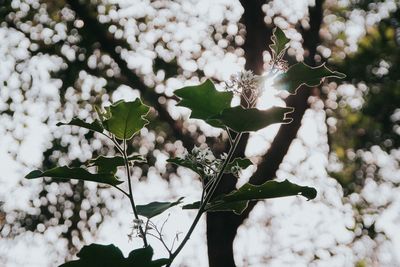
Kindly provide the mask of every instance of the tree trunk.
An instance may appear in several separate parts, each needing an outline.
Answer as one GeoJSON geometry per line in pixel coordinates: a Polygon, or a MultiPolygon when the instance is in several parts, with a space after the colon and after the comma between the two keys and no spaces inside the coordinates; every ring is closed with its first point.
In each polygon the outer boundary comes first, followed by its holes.
{"type": "MultiPolygon", "coordinates": [[[[308,99],[311,92],[310,88],[304,87],[299,89],[297,95],[289,97],[286,101],[287,105],[295,107],[295,111],[293,115],[294,121],[289,124],[281,126],[270,148],[264,157],[262,162],[258,167],[256,172],[249,182],[255,184],[260,184],[275,177],[275,174],[288,150],[292,141],[294,140],[301,125],[301,120],[305,112],[309,108],[308,99]]],[[[215,212],[207,214],[207,237],[209,264],[210,267],[234,267],[233,242],[238,228],[248,216],[256,202],[252,202],[243,214],[239,216],[229,212],[215,212]]],[[[253,70],[256,74],[260,74],[263,70],[263,59],[262,54],[267,47],[273,30],[264,23],[264,14],[261,8],[265,1],[251,1],[241,0],[244,10],[242,17],[242,21],[246,28],[246,41],[243,47],[245,51],[246,65],[246,69],[253,70]]],[[[319,31],[322,20],[322,10],[323,0],[317,0],[315,7],[310,7],[310,29],[303,31],[304,45],[308,52],[308,56],[306,62],[311,65],[315,65],[316,48],[319,42],[319,31]]],[[[234,189],[236,183],[235,179],[223,179],[216,193],[222,193],[229,192],[234,189]]],[[[242,141],[238,154],[244,154],[244,150],[247,143],[248,135],[242,141]]]]}
{"type": "MultiPolygon", "coordinates": [[[[233,249],[232,245],[238,228],[242,222],[239,216],[231,212],[214,212],[207,214],[207,236],[209,267],[231,267],[235,266],[234,260],[233,249]]],[[[254,0],[250,1],[242,0],[241,3],[244,8],[244,12],[240,21],[246,26],[246,40],[243,47],[245,53],[246,63],[245,68],[252,71],[257,74],[263,73],[263,53],[266,49],[272,33],[272,29],[268,27],[264,22],[264,14],[262,10],[262,6],[267,1],[254,0]]],[[[231,191],[235,188],[236,178],[227,176],[221,182],[217,189],[216,194],[226,193],[231,191]]],[[[248,134],[243,135],[235,156],[244,156],[244,153],[248,138],[248,134]]]]}

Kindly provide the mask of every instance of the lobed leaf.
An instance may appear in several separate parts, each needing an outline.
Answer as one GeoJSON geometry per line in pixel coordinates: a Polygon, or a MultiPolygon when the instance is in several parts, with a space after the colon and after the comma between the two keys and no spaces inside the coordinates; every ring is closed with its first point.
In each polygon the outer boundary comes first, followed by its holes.
{"type": "Polygon", "coordinates": [[[59,126],[63,126],[66,125],[77,126],[85,128],[96,132],[103,133],[104,129],[100,121],[96,120],[95,119],[92,123],[88,123],[80,119],[75,117],[71,121],[66,123],[62,123],[60,122],[55,125],[59,126]]]}
{"type": "Polygon", "coordinates": [[[49,177],[57,179],[75,179],[95,182],[108,184],[115,186],[123,182],[119,180],[113,174],[109,173],[102,173],[94,174],[89,172],[85,169],[81,168],[70,168],[66,166],[56,167],[52,169],[43,172],[39,170],[35,170],[26,175],[25,178],[32,179],[44,177],[49,177]]]}
{"type": "MultiPolygon", "coordinates": [[[[87,164],[88,167],[96,166],[97,168],[98,173],[116,173],[117,169],[117,167],[124,166],[125,162],[124,163],[124,158],[121,156],[116,156],[110,157],[100,156],[95,159],[90,160],[87,164]]],[[[143,156],[139,155],[132,155],[128,157],[128,161],[133,162],[146,162],[146,160],[143,156]]]]}
{"type": "Polygon", "coordinates": [[[168,209],[181,203],[183,198],[182,196],[181,198],[174,202],[152,202],[145,205],[137,205],[136,207],[139,215],[143,216],[149,219],[162,213],[168,209]]]}
{"type": "Polygon", "coordinates": [[[339,72],[331,70],[323,64],[317,67],[313,67],[309,66],[302,62],[296,64],[289,68],[287,72],[280,74],[275,78],[274,83],[274,88],[281,90],[285,90],[292,94],[295,94],[297,89],[302,85],[306,85],[310,87],[317,86],[322,82],[324,78],[332,77],[341,79],[345,77],[345,75],[339,72]]]}
{"type": "Polygon", "coordinates": [[[139,98],[135,99],[137,100],[131,102],[119,101],[106,108],[106,113],[111,115],[103,121],[103,125],[105,129],[114,134],[117,139],[124,140],[131,139],[136,133],[149,123],[149,122],[145,117],[148,113],[150,109],[149,106],[143,104],[139,98]]]}
{"type": "Polygon", "coordinates": [[[240,106],[224,109],[221,113],[211,118],[218,120],[222,124],[237,132],[245,132],[256,131],[275,123],[290,123],[293,119],[285,117],[287,114],[293,112],[293,108],[283,107],[273,107],[267,110],[261,110],[254,108],[246,109],[240,106]]]}
{"type": "Polygon", "coordinates": [[[204,83],[194,86],[189,86],[179,89],[174,92],[176,96],[180,97],[181,99],[177,106],[182,106],[191,109],[191,118],[200,119],[204,120],[211,125],[215,127],[223,127],[219,123],[208,119],[213,116],[219,114],[223,110],[230,107],[230,104],[233,97],[233,92],[221,92],[217,91],[213,83],[209,78],[204,83]]]}
{"type": "Polygon", "coordinates": [[[276,27],[273,32],[272,39],[271,37],[272,42],[273,43],[269,46],[273,53],[275,58],[278,58],[284,55],[280,55],[283,54],[286,50],[287,44],[289,43],[290,39],[288,39],[283,31],[278,27],[276,27]]]}

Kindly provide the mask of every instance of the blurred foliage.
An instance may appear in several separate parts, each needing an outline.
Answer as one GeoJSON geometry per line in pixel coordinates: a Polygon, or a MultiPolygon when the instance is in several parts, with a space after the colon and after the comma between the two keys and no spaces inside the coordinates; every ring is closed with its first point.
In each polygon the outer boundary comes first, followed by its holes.
{"type": "MultiPolygon", "coordinates": [[[[121,7],[97,1],[22,1],[0,0],[0,26],[19,33],[29,39],[28,56],[16,58],[14,70],[21,83],[21,94],[24,99],[32,98],[29,91],[34,81],[26,67],[32,58],[51,56],[57,64],[51,72],[52,78],[60,81],[60,103],[70,113],[76,115],[81,108],[93,113],[89,104],[99,104],[110,101],[114,92],[123,85],[132,90],[138,89],[146,101],[152,101],[164,108],[175,101],[165,90],[165,81],[172,76],[197,81],[199,77],[211,74],[204,67],[203,53],[230,53],[243,56],[244,25],[236,21],[231,8],[227,7],[225,17],[219,21],[210,22],[207,32],[211,38],[203,41],[192,51],[181,51],[182,41],[172,41],[171,31],[140,48],[139,43],[150,30],[166,30],[165,24],[179,24],[181,18],[176,15],[169,16],[164,25],[156,25],[152,16],[145,14],[134,19],[135,33],[127,37],[119,35],[127,26],[127,19],[113,20],[108,16],[121,7]],[[130,65],[121,56],[121,51],[140,51],[150,54],[151,70],[146,72],[140,66],[130,65]],[[198,63],[196,69],[185,68],[183,63],[188,57],[198,63]],[[237,24],[237,31],[228,31],[228,25],[237,24]],[[86,81],[91,79],[100,82],[100,87],[86,81]],[[187,57],[179,57],[179,52],[187,57]],[[78,4],[75,8],[70,3],[78,4]]],[[[330,84],[323,87],[322,96],[325,102],[332,160],[340,166],[329,173],[343,186],[344,201],[353,205],[355,224],[351,230],[356,234],[354,242],[368,236],[377,247],[384,239],[391,239],[375,226],[376,219],[391,203],[387,201],[372,203],[365,195],[365,186],[372,181],[377,184],[389,184],[394,188],[400,186],[400,181],[388,178],[383,175],[374,155],[378,153],[391,156],[398,164],[399,159],[392,155],[399,149],[400,139],[399,105],[400,101],[400,16],[399,10],[380,22],[366,27],[367,33],[358,43],[357,51],[345,52],[347,47],[346,33],[343,29],[335,35],[329,26],[348,22],[352,9],[361,9],[362,16],[386,1],[372,0],[351,1],[349,6],[340,5],[333,1],[325,1],[325,18],[335,15],[335,23],[326,20],[321,30],[321,36],[327,40],[325,44],[331,53],[335,69],[346,74],[348,85],[355,85],[355,92],[347,93],[345,88],[330,84]]],[[[12,238],[25,231],[38,231],[58,225],[63,226],[61,236],[66,239],[72,255],[81,246],[84,232],[95,237],[97,229],[106,217],[113,215],[100,191],[88,189],[83,182],[61,183],[55,191],[53,182],[47,181],[41,188],[40,201],[31,201],[32,210],[26,211],[15,210],[7,213],[9,217],[1,231],[2,238],[12,238]]],[[[153,122],[146,132],[135,138],[128,149],[132,152],[144,148],[148,163],[141,163],[141,179],[145,179],[149,169],[156,161],[155,151],[163,151],[171,155],[183,148],[175,128],[182,129],[183,137],[189,136],[189,140],[207,140],[198,129],[191,129],[178,120],[176,125],[158,119],[162,113],[162,109],[157,108],[148,115],[153,122]]],[[[71,144],[79,146],[83,152],[93,141],[93,132],[79,132],[77,138],[85,137],[80,142],[54,135],[50,145],[44,152],[42,169],[49,169],[65,161],[71,166],[80,167],[87,159],[74,156],[67,159],[60,155],[72,155],[71,144]]],[[[13,98],[9,97],[0,111],[2,115],[15,120],[16,112],[13,98]]],[[[111,144],[104,142],[89,153],[94,156],[113,154],[111,144]]],[[[150,1],[150,5],[157,11],[167,10],[176,1],[150,1]]],[[[49,114],[45,121],[51,121],[68,119],[60,113],[49,114]]],[[[370,259],[360,259],[355,266],[368,266],[370,259]]],[[[162,175],[166,180],[175,169],[169,167],[162,175]]],[[[279,15],[266,16],[267,23],[279,15]]],[[[322,53],[317,53],[317,61],[324,57],[322,53]]],[[[81,119],[86,119],[86,114],[78,114],[81,119]]],[[[308,21],[303,19],[301,25],[307,25],[308,21]]],[[[9,86],[7,80],[0,87],[9,86]]],[[[17,141],[21,142],[20,136],[14,135],[17,141]]]]}
{"type": "MultiPolygon", "coordinates": [[[[376,241],[376,247],[383,240],[391,240],[381,228],[376,228],[376,222],[380,215],[393,203],[394,199],[390,198],[386,200],[372,201],[366,190],[367,185],[388,186],[394,189],[399,187],[400,183],[396,170],[388,175],[383,173],[384,164],[379,160],[379,156],[391,157],[397,167],[399,160],[394,154],[399,149],[400,141],[400,122],[399,118],[400,96],[400,11],[398,10],[388,19],[382,20],[378,25],[368,28],[367,34],[360,40],[357,52],[351,54],[338,65],[338,69],[347,75],[346,81],[350,84],[354,84],[356,92],[351,94],[339,88],[325,90],[327,98],[326,102],[332,154],[336,161],[340,163],[342,167],[330,173],[342,185],[345,196],[344,200],[353,206],[355,225],[352,230],[355,234],[355,240],[360,240],[366,236],[376,241]]],[[[370,266],[372,259],[364,259],[357,262],[355,266],[370,266]]],[[[364,1],[365,5],[371,1],[364,1]]]]}

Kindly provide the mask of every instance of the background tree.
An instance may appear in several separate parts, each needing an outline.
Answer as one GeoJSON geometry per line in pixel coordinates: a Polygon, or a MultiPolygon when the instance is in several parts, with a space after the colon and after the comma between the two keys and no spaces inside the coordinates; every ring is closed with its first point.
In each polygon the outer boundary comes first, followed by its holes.
{"type": "MultiPolygon", "coordinates": [[[[399,180],[398,163],[399,121],[398,116],[399,80],[398,57],[399,51],[399,17],[398,4],[390,1],[357,1],[346,6],[341,2],[316,0],[314,5],[297,4],[290,8],[281,1],[259,1],[219,2],[210,8],[207,2],[191,3],[171,1],[154,1],[131,3],[99,1],[12,1],[2,0],[0,6],[1,36],[6,42],[1,51],[3,66],[0,76],[2,131],[17,143],[6,151],[15,160],[31,166],[38,165],[38,161],[29,161],[23,152],[24,142],[32,142],[27,132],[35,127],[70,118],[80,110],[78,116],[84,119],[91,110],[90,104],[106,103],[112,98],[140,95],[154,109],[152,113],[154,121],[148,128],[148,132],[135,139],[131,148],[146,155],[149,163],[142,165],[138,174],[145,180],[148,175],[157,172],[168,181],[177,171],[171,167],[157,166],[159,153],[175,154],[182,150],[182,144],[189,147],[205,142],[222,152],[224,148],[213,138],[219,134],[204,125],[184,122],[181,111],[175,109],[176,100],[172,95],[171,88],[197,82],[204,76],[220,81],[226,80],[239,66],[261,74],[270,55],[267,51],[274,26],[282,27],[292,40],[287,59],[291,63],[302,60],[311,65],[319,64],[330,57],[329,63],[348,75],[347,85],[338,86],[334,81],[319,88],[301,88],[298,94],[284,99],[287,104],[295,107],[294,122],[280,127],[264,154],[257,156],[258,166],[251,182],[259,184],[276,176],[294,140],[300,140],[298,133],[302,126],[302,118],[308,109],[317,110],[322,102],[329,132],[330,175],[341,184],[344,196],[342,201],[351,205],[354,222],[352,241],[346,245],[353,247],[357,264],[385,264],[385,260],[379,254],[380,249],[371,249],[374,253],[359,252],[359,245],[387,249],[390,238],[386,230],[376,229],[376,219],[386,211],[396,207],[398,200],[394,197],[399,180]],[[391,197],[381,200],[370,196],[377,192],[385,192],[391,197]],[[30,123],[29,117],[40,113],[38,124],[30,123]],[[221,72],[221,66],[234,66],[227,72],[221,72]],[[58,100],[50,95],[53,90],[59,93],[58,100]]],[[[1,233],[4,238],[14,238],[26,231],[42,232],[51,227],[66,240],[71,255],[80,247],[88,234],[94,236],[104,219],[114,215],[116,207],[108,200],[117,196],[80,183],[55,184],[49,181],[46,185],[34,188],[41,197],[39,202],[31,200],[29,209],[5,208],[8,217],[1,233]]],[[[60,129],[43,132],[53,141],[36,149],[43,150],[43,169],[63,163],[79,165],[92,155],[112,153],[110,144],[105,140],[101,144],[93,140],[93,134],[83,131],[60,129]]],[[[241,217],[227,212],[214,213],[207,215],[207,239],[210,266],[234,266],[233,244],[239,227],[243,224],[257,203],[253,203],[241,217]]],[[[220,192],[230,191],[236,186],[230,178],[218,188],[220,192]]],[[[317,264],[321,257],[316,250],[314,256],[306,260],[317,264]]],[[[335,247],[329,250],[330,255],[341,254],[335,247]]],[[[245,153],[247,141],[241,143],[241,153],[245,153]]]]}

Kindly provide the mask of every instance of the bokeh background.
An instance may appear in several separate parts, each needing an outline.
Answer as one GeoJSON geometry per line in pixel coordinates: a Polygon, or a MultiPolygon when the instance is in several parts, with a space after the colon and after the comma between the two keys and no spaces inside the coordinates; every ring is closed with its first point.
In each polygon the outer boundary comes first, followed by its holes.
{"type": "MultiPolygon", "coordinates": [[[[155,201],[174,200],[183,195],[188,203],[200,195],[201,183],[192,172],[166,164],[166,159],[184,153],[183,149],[206,143],[218,154],[228,147],[226,137],[218,130],[196,120],[188,120],[189,110],[177,107],[173,91],[185,85],[197,84],[208,77],[221,86],[233,74],[246,68],[262,75],[271,58],[268,47],[274,26],[283,29],[291,41],[286,59],[291,64],[301,60],[313,66],[326,62],[328,66],[347,75],[344,80],[326,80],[319,88],[301,88],[297,95],[283,99],[271,88],[266,88],[259,104],[260,109],[274,104],[295,106],[294,123],[282,126],[271,126],[250,135],[239,147],[256,165],[244,171],[237,183],[242,184],[250,179],[257,183],[276,177],[316,187],[319,193],[315,200],[309,201],[296,197],[254,203],[242,217],[226,213],[215,213],[203,220],[176,262],[176,266],[243,266],[400,266],[400,169],[400,4],[398,0],[244,0],[240,1],[226,0],[105,0],[77,1],[0,0],[0,266],[55,266],[72,257],[83,245],[92,243],[115,244],[126,253],[141,244],[139,239],[128,240],[132,221],[129,202],[116,190],[99,185],[74,181],[62,183],[49,180],[23,180],[24,175],[35,168],[48,169],[58,165],[78,166],[92,157],[115,154],[112,144],[100,136],[74,127],[55,127],[56,122],[69,120],[74,116],[91,121],[94,112],[92,105],[107,105],[119,99],[132,100],[139,96],[152,107],[150,124],[130,142],[130,149],[146,156],[149,163],[134,167],[134,193],[139,204],[155,201]]],[[[185,232],[195,213],[176,208],[156,218],[155,223],[160,224],[167,220],[164,232],[166,241],[171,242],[179,232],[185,232]]],[[[165,255],[157,240],[150,240],[158,258],[165,255]]],[[[219,191],[230,191],[236,184],[230,179],[219,191]]],[[[124,177],[122,169],[117,175],[124,177]]]]}

